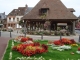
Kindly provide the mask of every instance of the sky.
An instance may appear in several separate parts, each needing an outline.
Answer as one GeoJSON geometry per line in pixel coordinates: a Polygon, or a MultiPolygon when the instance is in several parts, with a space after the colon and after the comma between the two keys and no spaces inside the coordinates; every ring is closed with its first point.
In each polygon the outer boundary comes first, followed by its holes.
{"type": "MultiPolygon", "coordinates": [[[[0,13],[6,12],[5,13],[6,15],[10,13],[13,9],[17,9],[19,7],[24,7],[27,3],[28,7],[33,7],[41,0],[0,0],[0,13]]],[[[74,15],[79,16],[80,14],[80,0],[61,0],[66,7],[69,8],[74,8],[75,12],[74,11],[74,15]]]]}

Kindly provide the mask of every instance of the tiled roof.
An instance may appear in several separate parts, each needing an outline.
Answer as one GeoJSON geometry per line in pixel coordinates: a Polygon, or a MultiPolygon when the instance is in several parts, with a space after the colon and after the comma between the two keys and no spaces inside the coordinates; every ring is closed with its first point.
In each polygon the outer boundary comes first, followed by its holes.
{"type": "Polygon", "coordinates": [[[32,9],[34,7],[28,7],[25,12],[25,14],[29,13],[32,9]]]}
{"type": "Polygon", "coordinates": [[[80,19],[80,16],[77,18],[80,19]]]}
{"type": "Polygon", "coordinates": [[[36,6],[27,14],[22,18],[26,20],[29,19],[42,19],[40,15],[39,14],[39,10],[42,8],[49,8],[48,13],[46,17],[43,19],[70,19],[77,20],[77,18],[73,13],[69,11],[66,7],[61,1],[62,0],[40,0],[36,6]]]}
{"type": "Polygon", "coordinates": [[[7,15],[10,16],[20,16],[24,15],[26,7],[19,7],[18,9],[14,9],[7,15]]]}
{"type": "Polygon", "coordinates": [[[0,13],[0,19],[5,19],[6,18],[5,11],[4,13],[0,13]]]}
{"type": "Polygon", "coordinates": [[[18,9],[14,9],[7,15],[10,16],[22,16],[26,14],[30,11],[31,11],[32,7],[19,7],[18,9]]]}

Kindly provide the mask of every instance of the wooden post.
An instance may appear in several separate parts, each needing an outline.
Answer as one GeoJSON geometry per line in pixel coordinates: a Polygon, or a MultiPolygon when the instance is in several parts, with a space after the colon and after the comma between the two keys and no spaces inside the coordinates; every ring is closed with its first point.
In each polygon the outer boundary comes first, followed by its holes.
{"type": "Polygon", "coordinates": [[[27,33],[26,29],[27,31],[26,26],[26,21],[24,21],[24,35],[26,38],[26,31],[27,33]]]}
{"type": "Polygon", "coordinates": [[[75,34],[75,21],[73,21],[73,32],[71,33],[75,34]]]}
{"type": "Polygon", "coordinates": [[[30,32],[31,30],[31,21],[30,23],[30,32]]]}
{"type": "Polygon", "coordinates": [[[32,22],[32,32],[33,30],[33,20],[32,22]]]}
{"type": "Polygon", "coordinates": [[[39,21],[38,23],[38,31],[39,29],[39,21]]]}

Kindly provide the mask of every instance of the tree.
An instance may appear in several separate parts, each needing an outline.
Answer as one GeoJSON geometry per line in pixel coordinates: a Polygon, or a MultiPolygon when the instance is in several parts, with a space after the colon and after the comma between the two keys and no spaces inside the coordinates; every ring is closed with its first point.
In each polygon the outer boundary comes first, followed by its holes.
{"type": "Polygon", "coordinates": [[[79,21],[76,25],[76,28],[80,28],[80,23],[79,21]]]}
{"type": "Polygon", "coordinates": [[[26,24],[26,20],[24,23],[24,20],[20,20],[19,22],[19,26],[20,24],[23,28],[24,27],[22,31],[23,32],[25,37],[26,37],[26,31],[27,33],[26,24]]]}
{"type": "Polygon", "coordinates": [[[24,22],[25,21],[21,20],[19,21],[19,25],[23,27],[24,26],[24,22]]]}
{"type": "Polygon", "coordinates": [[[47,30],[50,30],[50,21],[46,21],[44,24],[44,28],[47,30]]]}

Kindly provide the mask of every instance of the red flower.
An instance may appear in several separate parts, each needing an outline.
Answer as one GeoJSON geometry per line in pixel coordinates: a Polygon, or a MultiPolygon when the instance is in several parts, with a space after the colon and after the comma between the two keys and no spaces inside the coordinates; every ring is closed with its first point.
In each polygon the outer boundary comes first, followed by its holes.
{"type": "Polygon", "coordinates": [[[28,38],[28,40],[33,41],[33,39],[32,38],[28,38]]]}
{"type": "Polygon", "coordinates": [[[17,48],[15,45],[12,49],[12,50],[16,50],[17,48]]]}
{"type": "Polygon", "coordinates": [[[74,39],[69,40],[71,41],[71,44],[75,44],[76,43],[74,39]]]}
{"type": "Polygon", "coordinates": [[[26,56],[31,56],[38,53],[39,54],[43,53],[48,51],[48,46],[44,44],[43,43],[40,47],[40,43],[35,42],[37,43],[33,44],[20,44],[16,46],[15,46],[11,49],[19,52],[23,55],[26,56]]]}
{"type": "Polygon", "coordinates": [[[80,51],[80,47],[79,46],[78,51],[80,51]]]}
{"type": "Polygon", "coordinates": [[[48,46],[44,44],[42,44],[42,48],[45,48],[43,49],[48,50],[48,46]]]}
{"type": "Polygon", "coordinates": [[[40,46],[40,43],[38,42],[34,42],[34,46],[40,46]]]}
{"type": "Polygon", "coordinates": [[[28,39],[29,38],[23,37],[21,40],[21,42],[26,42],[28,39]]]}
{"type": "Polygon", "coordinates": [[[57,41],[52,42],[56,45],[61,45],[61,41],[57,40],[57,41]]]}

